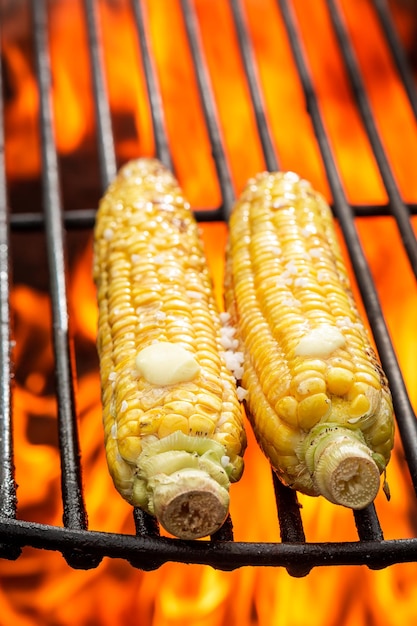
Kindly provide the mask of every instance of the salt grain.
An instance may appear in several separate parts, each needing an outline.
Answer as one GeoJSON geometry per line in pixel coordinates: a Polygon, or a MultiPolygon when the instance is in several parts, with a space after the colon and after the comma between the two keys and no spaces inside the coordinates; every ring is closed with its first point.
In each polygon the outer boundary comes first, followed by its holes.
{"type": "Polygon", "coordinates": [[[297,267],[294,261],[290,261],[285,265],[287,275],[293,275],[297,274],[297,267]]]}
{"type": "Polygon", "coordinates": [[[328,272],[324,270],[319,270],[317,273],[317,279],[318,283],[323,284],[329,282],[330,276],[329,272],[328,272]]]}
{"type": "Polygon", "coordinates": [[[237,380],[241,380],[243,373],[243,368],[242,366],[244,358],[243,352],[236,351],[229,349],[222,353],[225,361],[226,366],[236,379],[237,380]]]}
{"type": "Polygon", "coordinates": [[[231,317],[229,313],[227,312],[221,312],[219,317],[220,319],[221,324],[225,325],[230,322],[231,317]]]}
{"type": "Polygon", "coordinates": [[[319,248],[311,248],[309,251],[310,257],[313,258],[320,258],[322,255],[322,250],[319,248]]]}
{"type": "Polygon", "coordinates": [[[230,462],[230,457],[226,455],[223,455],[220,460],[220,462],[223,468],[227,467],[227,466],[230,462]]]}
{"type": "Polygon", "coordinates": [[[307,238],[313,234],[315,234],[317,231],[316,227],[312,224],[308,224],[301,230],[301,234],[306,238],[307,238]]]}
{"type": "Polygon", "coordinates": [[[299,287],[307,287],[309,282],[307,278],[301,276],[294,279],[294,286],[299,287]]]}
{"type": "Polygon", "coordinates": [[[240,386],[238,386],[236,390],[237,392],[238,400],[241,401],[245,400],[248,394],[248,391],[242,387],[240,386]]]}

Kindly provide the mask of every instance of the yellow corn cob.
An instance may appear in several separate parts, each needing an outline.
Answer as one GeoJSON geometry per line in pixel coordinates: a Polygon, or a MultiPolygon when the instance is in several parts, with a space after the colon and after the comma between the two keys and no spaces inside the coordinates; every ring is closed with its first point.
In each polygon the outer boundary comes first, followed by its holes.
{"type": "Polygon", "coordinates": [[[225,297],[226,306],[237,329],[240,348],[244,353],[242,385],[247,390],[246,405],[253,428],[260,445],[283,482],[303,493],[325,496],[330,501],[355,509],[363,508],[374,500],[380,485],[380,473],[384,472],[392,451],[394,431],[392,402],[387,383],[355,305],[335,231],[331,212],[323,197],[314,191],[309,183],[291,172],[283,173],[261,173],[250,181],[232,211],[226,264],[225,297]]]}
{"type": "Polygon", "coordinates": [[[99,315],[97,344],[100,362],[106,453],[110,472],[117,488],[124,498],[154,515],[170,533],[182,538],[196,538],[210,534],[220,527],[228,513],[230,481],[238,481],[243,469],[242,456],[246,443],[243,425],[243,412],[237,395],[235,378],[227,368],[223,354],[221,316],[217,308],[196,222],[173,176],[156,159],[140,159],[124,165],[100,203],[96,221],[94,245],[94,277],[98,292],[99,315]]]}

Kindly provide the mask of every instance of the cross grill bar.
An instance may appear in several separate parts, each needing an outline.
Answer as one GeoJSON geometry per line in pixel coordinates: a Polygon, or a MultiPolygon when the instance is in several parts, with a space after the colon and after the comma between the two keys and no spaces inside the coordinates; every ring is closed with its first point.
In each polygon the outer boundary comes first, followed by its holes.
{"type": "MultiPolygon", "coordinates": [[[[294,576],[305,576],[314,566],[336,564],[366,564],[372,568],[386,567],[392,563],[417,560],[417,539],[385,541],[374,505],[353,514],[360,542],[307,543],[296,494],[272,475],[282,544],[234,542],[231,518],[209,542],[188,542],[161,538],[155,519],[136,508],[133,512],[136,536],[89,531],[81,486],[81,462],[78,442],[72,349],[68,317],[68,301],[66,288],[65,227],[73,229],[92,229],[96,209],[63,212],[50,95],[51,91],[50,62],[47,37],[47,14],[45,1],[32,0],[40,112],[44,201],[44,214],[28,213],[9,216],[7,210],[5,170],[2,155],[0,161],[0,291],[1,316],[0,339],[1,358],[0,387],[2,407],[0,459],[2,487],[0,505],[0,551],[5,558],[18,558],[20,547],[25,545],[61,551],[71,566],[85,569],[97,566],[103,556],[125,558],[134,566],[143,569],[155,569],[167,561],[208,564],[220,569],[232,569],[246,565],[283,566],[294,576]],[[48,251],[57,383],[58,416],[65,529],[16,520],[16,494],[13,477],[10,401],[11,389],[9,292],[10,282],[8,263],[9,225],[16,231],[45,229],[48,251]]],[[[348,203],[323,118],[291,0],[277,0],[295,62],[333,198],[333,208],[342,230],[381,360],[390,382],[401,436],[414,486],[417,492],[417,423],[389,335],[373,280],[355,227],[355,216],[395,214],[414,270],[417,266],[417,249],[408,215],[417,212],[417,205],[403,203],[378,135],[337,0],[326,1],[347,67],[369,139],[376,155],[390,200],[390,206],[353,206],[348,203]]],[[[227,220],[235,196],[233,182],[199,30],[198,19],[192,0],[181,0],[182,14],[222,197],[221,207],[195,211],[199,221],[227,220]]],[[[95,107],[102,192],[116,175],[116,150],[103,59],[99,15],[93,0],[84,0],[95,107]]],[[[254,53],[241,0],[232,0],[230,7],[267,170],[276,170],[279,163],[266,111],[254,53]]],[[[153,125],[156,155],[172,170],[173,165],[149,31],[146,5],[143,0],[132,0],[132,15],[135,21],[153,125]]],[[[374,1],[402,77],[407,76],[406,64],[391,24],[384,0],[374,1]]],[[[411,102],[415,90],[409,89],[411,102]]],[[[0,126],[0,143],[4,141],[0,126]]]]}

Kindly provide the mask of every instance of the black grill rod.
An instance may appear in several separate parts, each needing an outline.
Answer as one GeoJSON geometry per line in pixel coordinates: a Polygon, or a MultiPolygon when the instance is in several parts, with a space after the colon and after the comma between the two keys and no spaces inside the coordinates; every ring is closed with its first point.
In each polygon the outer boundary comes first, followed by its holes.
{"type": "Polygon", "coordinates": [[[87,24],[88,39],[93,86],[96,115],[98,150],[100,166],[101,182],[103,194],[117,174],[117,168],[115,146],[109,102],[107,85],[103,69],[104,63],[102,56],[101,34],[98,25],[97,13],[98,9],[98,3],[93,0],[84,0],[84,6],[87,24]]]}
{"type": "MultiPolygon", "coordinates": [[[[17,503],[13,459],[12,402],[12,394],[11,383],[13,376],[12,360],[11,356],[12,344],[10,302],[11,271],[10,266],[11,251],[10,246],[10,226],[7,193],[5,162],[4,110],[3,99],[3,74],[2,61],[0,55],[0,517],[12,519],[16,518],[16,509],[17,503]]],[[[0,557],[16,559],[20,554],[21,550],[0,542],[0,557]]]]}
{"type": "Polygon", "coordinates": [[[360,68],[355,55],[341,11],[338,5],[338,0],[326,0],[329,13],[338,40],[353,92],[366,131],[385,187],[389,198],[392,214],[395,218],[413,271],[417,278],[417,240],[411,224],[409,211],[403,201],[379,133],[368,97],[361,77],[360,68]]]}
{"type": "Polygon", "coordinates": [[[156,153],[158,158],[169,170],[174,171],[171,153],[169,147],[166,130],[164,112],[157,75],[153,59],[151,42],[147,24],[147,14],[145,5],[143,0],[133,0],[133,9],[138,36],[146,85],[151,113],[156,153]]]}
{"type": "Polygon", "coordinates": [[[262,90],[260,86],[260,80],[251,39],[249,33],[245,12],[240,0],[231,0],[231,4],[237,35],[240,51],[244,66],[259,135],[267,169],[272,172],[279,170],[279,164],[277,154],[267,118],[262,90]]]}
{"type": "MultiPolygon", "coordinates": [[[[24,213],[14,213],[9,216],[10,227],[13,232],[38,231],[42,230],[44,226],[44,217],[42,213],[34,212],[26,212],[24,213]]],[[[64,224],[67,229],[90,229],[94,226],[96,213],[97,208],[85,208],[87,209],[67,210],[64,213],[64,224]]],[[[356,205],[352,205],[354,213],[357,217],[366,217],[385,216],[390,215],[387,205],[356,205]]],[[[206,222],[222,220],[221,209],[201,208],[196,207],[195,212],[197,221],[206,222]]],[[[408,207],[413,215],[417,215],[417,204],[407,204],[408,207]]]]}
{"type": "Polygon", "coordinates": [[[201,564],[227,571],[243,567],[279,567],[294,568],[304,564],[306,568],[349,565],[366,565],[373,568],[382,568],[401,563],[417,563],[417,542],[415,538],[375,541],[370,540],[366,541],[297,543],[249,542],[224,542],[218,543],[198,540],[188,541],[171,539],[166,537],[148,538],[137,537],[129,534],[119,534],[100,531],[82,531],[18,520],[0,520],[0,539],[11,544],[53,551],[65,551],[75,545],[80,551],[86,547],[97,556],[122,559],[134,562],[136,567],[146,570],[154,569],[163,563],[176,562],[186,564],[201,564]]]}
{"type": "MultiPolygon", "coordinates": [[[[99,152],[101,159],[102,192],[104,193],[117,174],[117,170],[114,137],[112,128],[108,94],[104,70],[103,69],[102,48],[97,10],[97,3],[93,0],[84,0],[88,26],[90,55],[92,70],[97,123],[99,152]]],[[[153,520],[140,509],[133,509],[133,516],[137,534],[143,536],[157,534],[159,531],[153,520]]]]}
{"type": "Polygon", "coordinates": [[[413,74],[402,43],[395,28],[390,10],[386,0],[374,0],[374,6],[393,58],[407,94],[414,115],[417,120],[417,90],[413,74]]]}
{"type": "MultiPolygon", "coordinates": [[[[248,29],[246,16],[240,0],[231,0],[231,4],[239,45],[249,89],[253,108],[263,151],[266,166],[269,171],[275,171],[279,169],[278,159],[269,125],[267,119],[263,97],[263,93],[261,88],[252,44],[248,29]]],[[[300,512],[300,508],[295,491],[284,486],[272,471],[274,490],[282,542],[305,542],[305,536],[300,512]]],[[[307,572],[302,563],[296,568],[288,569],[289,573],[294,576],[304,576],[307,572]]]]}
{"type": "Polygon", "coordinates": [[[353,209],[347,202],[315,92],[305,53],[296,24],[296,18],[292,7],[287,0],[277,0],[287,29],[290,44],[303,89],[307,106],[319,146],[334,202],[334,211],[342,230],[363,302],[365,307],[382,365],[388,377],[393,397],[393,402],[399,429],[414,488],[417,492],[417,425],[417,420],[411,404],[383,314],[370,270],[365,257],[355,225],[353,209]]]}
{"type": "MultiPolygon", "coordinates": [[[[60,188],[51,96],[52,81],[48,47],[46,6],[43,0],[32,0],[32,14],[34,30],[36,73],[39,92],[42,162],[43,203],[44,207],[47,251],[49,268],[53,324],[53,338],[58,408],[58,425],[61,460],[61,479],[63,503],[63,520],[66,527],[83,531],[87,526],[86,512],[81,489],[81,473],[74,389],[74,364],[69,334],[64,233],[60,188]]],[[[73,559],[69,555],[68,562],[73,559]]]]}
{"type": "Polygon", "coordinates": [[[198,22],[192,0],[181,0],[184,21],[198,85],[201,103],[210,140],[223,202],[222,211],[222,218],[227,222],[234,200],[234,193],[231,174],[226,155],[210,78],[203,52],[198,22]]]}

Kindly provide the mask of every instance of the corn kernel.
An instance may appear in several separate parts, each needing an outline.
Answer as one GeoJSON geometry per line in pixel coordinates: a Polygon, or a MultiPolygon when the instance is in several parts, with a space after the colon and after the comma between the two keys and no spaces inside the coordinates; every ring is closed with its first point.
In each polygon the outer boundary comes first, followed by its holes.
{"type": "Polygon", "coordinates": [[[194,406],[192,402],[181,400],[173,400],[164,404],[164,411],[168,414],[178,414],[183,416],[188,419],[193,413],[194,411],[194,406]]]}
{"type": "Polygon", "coordinates": [[[118,447],[120,455],[129,463],[135,463],[142,449],[141,442],[141,438],[137,437],[128,436],[123,439],[118,439],[118,447]]]}
{"type": "MultiPolygon", "coordinates": [[[[215,429],[216,423],[214,420],[206,416],[197,413],[192,415],[191,415],[188,421],[189,425],[189,433],[198,436],[202,436],[207,437],[212,435],[215,429]]],[[[197,411],[199,407],[195,407],[197,411]]]]}
{"type": "Polygon", "coordinates": [[[297,417],[298,404],[297,400],[292,396],[283,396],[276,405],[276,411],[279,417],[285,421],[288,424],[292,426],[298,426],[298,415],[297,417]]]}
{"type": "Polygon", "coordinates": [[[204,393],[198,393],[196,397],[195,396],[195,401],[197,405],[202,407],[204,411],[216,414],[221,412],[222,406],[222,401],[221,397],[217,397],[212,394],[204,393]]]}
{"type": "Polygon", "coordinates": [[[331,401],[325,393],[317,393],[301,400],[298,405],[298,421],[300,428],[307,430],[312,428],[315,425],[329,413],[331,406],[331,401]]]}
{"type": "Polygon", "coordinates": [[[351,387],[348,397],[349,400],[353,400],[356,397],[360,395],[366,395],[367,392],[369,388],[367,384],[360,382],[355,382],[351,387]]]}
{"type": "Polygon", "coordinates": [[[329,369],[327,373],[326,378],[327,386],[329,393],[339,396],[342,396],[348,393],[355,379],[355,377],[352,372],[341,367],[334,367],[329,369]]]}
{"type": "Polygon", "coordinates": [[[310,375],[303,380],[299,382],[296,388],[295,393],[296,398],[301,400],[306,396],[320,393],[324,393],[326,390],[326,385],[325,380],[321,377],[315,376],[313,372],[310,372],[310,375]]]}
{"type": "Polygon", "coordinates": [[[370,409],[370,402],[368,398],[363,394],[358,394],[350,403],[348,409],[348,413],[351,419],[359,418],[365,415],[370,409]]]}
{"type": "Polygon", "coordinates": [[[160,425],[157,432],[159,438],[165,437],[178,430],[188,435],[189,429],[189,424],[187,419],[183,415],[177,414],[170,414],[166,416],[161,420],[160,425]]]}
{"type": "Polygon", "coordinates": [[[310,359],[304,358],[299,360],[299,362],[294,364],[293,371],[294,375],[301,373],[305,371],[313,372],[323,374],[325,373],[327,366],[326,362],[321,359],[310,359]]]}

